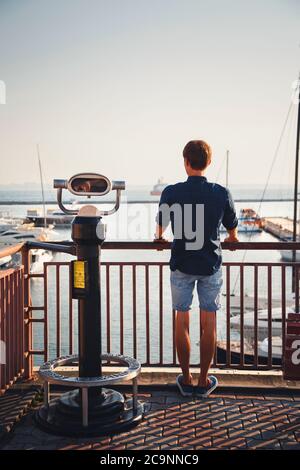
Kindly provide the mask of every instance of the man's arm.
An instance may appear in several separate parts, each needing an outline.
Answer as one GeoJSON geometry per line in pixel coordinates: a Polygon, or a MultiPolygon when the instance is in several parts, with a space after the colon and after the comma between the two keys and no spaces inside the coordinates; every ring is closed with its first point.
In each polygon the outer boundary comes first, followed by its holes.
{"type": "Polygon", "coordinates": [[[155,242],[156,240],[163,241],[168,241],[162,237],[166,229],[166,227],[162,227],[162,226],[158,224],[156,225],[155,238],[155,242]]]}
{"type": "Polygon", "coordinates": [[[159,204],[159,208],[158,213],[156,217],[156,229],[154,237],[155,237],[154,240],[164,241],[168,241],[163,238],[163,235],[170,221],[170,217],[169,208],[170,204],[168,194],[169,190],[168,188],[170,187],[166,187],[162,192],[159,204]]]}
{"type": "Polygon", "coordinates": [[[226,237],[224,241],[227,242],[238,242],[238,220],[237,218],[234,204],[233,199],[229,190],[227,190],[227,199],[225,207],[224,214],[222,222],[228,233],[228,236],[226,237]]]}

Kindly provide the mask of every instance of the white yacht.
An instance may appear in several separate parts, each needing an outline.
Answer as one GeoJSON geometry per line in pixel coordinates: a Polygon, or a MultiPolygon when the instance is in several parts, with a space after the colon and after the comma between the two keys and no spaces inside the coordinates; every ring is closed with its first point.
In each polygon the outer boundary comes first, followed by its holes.
{"type": "MultiPolygon", "coordinates": [[[[268,309],[262,309],[257,311],[258,325],[258,338],[261,342],[267,337],[268,333],[268,323],[269,325],[268,316],[269,314],[268,309]]],[[[282,307],[272,308],[272,314],[271,323],[272,327],[271,336],[282,336],[282,307]]],[[[244,313],[244,329],[249,337],[253,337],[254,333],[254,311],[244,313]]],[[[232,328],[239,330],[240,328],[240,315],[235,315],[237,316],[232,317],[230,322],[232,328]]],[[[294,309],[290,307],[286,307],[286,317],[290,313],[295,313],[294,309]]]]}
{"type": "Polygon", "coordinates": [[[28,209],[26,217],[25,222],[33,223],[36,227],[42,227],[46,224],[47,225],[53,225],[58,228],[70,227],[74,216],[65,214],[63,212],[53,209],[48,209],[46,213],[45,217],[36,209],[28,209]]]}
{"type": "MultiPolygon", "coordinates": [[[[10,229],[0,233],[0,248],[13,245],[17,243],[29,241],[45,241],[49,238],[50,230],[49,228],[46,229],[36,228],[29,224],[30,225],[21,225],[10,229]]],[[[54,257],[50,251],[42,249],[33,249],[31,252],[31,273],[41,272],[42,270],[43,263],[50,261],[54,257]]],[[[18,252],[16,255],[5,257],[1,259],[1,268],[6,268],[12,263],[18,264],[20,261],[20,255],[18,252]]]]}
{"type": "MultiPolygon", "coordinates": [[[[271,340],[272,346],[272,358],[274,359],[281,360],[282,358],[282,337],[278,336],[272,336],[271,340]]],[[[258,352],[259,356],[264,357],[268,357],[269,343],[268,337],[267,339],[266,337],[263,341],[259,342],[258,347],[258,352]]]]}
{"type": "Polygon", "coordinates": [[[3,246],[8,246],[25,241],[33,241],[37,240],[37,235],[35,231],[31,230],[19,230],[18,227],[14,227],[0,233],[0,248],[3,246]]]}
{"type": "Polygon", "coordinates": [[[5,221],[2,221],[0,218],[0,234],[8,230],[13,228],[14,229],[18,226],[15,224],[13,225],[5,221]]]}
{"type": "Polygon", "coordinates": [[[298,251],[296,251],[295,255],[295,259],[294,256],[293,251],[285,250],[280,250],[281,258],[284,261],[288,262],[292,262],[294,261],[299,262],[300,260],[300,252],[298,251]]]}
{"type": "Polygon", "coordinates": [[[7,256],[0,258],[0,268],[2,267],[6,267],[11,262],[12,258],[10,255],[8,256],[7,256]]]}
{"type": "Polygon", "coordinates": [[[12,226],[8,229],[0,233],[0,246],[7,246],[24,241],[45,241],[51,238],[52,228],[37,228],[32,225],[34,224],[21,224],[23,225],[12,226]]]}
{"type": "Polygon", "coordinates": [[[16,228],[18,225],[22,224],[23,220],[19,218],[15,218],[11,217],[9,212],[7,211],[1,211],[0,214],[0,233],[4,233],[3,232],[12,228],[16,228]]]}

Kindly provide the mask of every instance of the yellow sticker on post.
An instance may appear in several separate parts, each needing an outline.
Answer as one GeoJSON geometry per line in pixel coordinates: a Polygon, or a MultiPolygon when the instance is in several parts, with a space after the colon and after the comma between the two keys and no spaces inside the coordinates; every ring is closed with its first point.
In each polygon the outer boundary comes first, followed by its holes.
{"type": "Polygon", "coordinates": [[[85,269],[85,262],[83,261],[78,261],[78,260],[73,262],[73,287],[76,289],[84,289],[86,288],[85,269]]]}
{"type": "Polygon", "coordinates": [[[86,298],[89,294],[89,281],[88,262],[85,260],[71,260],[72,286],[72,298],[77,299],[81,299],[86,298]]]}

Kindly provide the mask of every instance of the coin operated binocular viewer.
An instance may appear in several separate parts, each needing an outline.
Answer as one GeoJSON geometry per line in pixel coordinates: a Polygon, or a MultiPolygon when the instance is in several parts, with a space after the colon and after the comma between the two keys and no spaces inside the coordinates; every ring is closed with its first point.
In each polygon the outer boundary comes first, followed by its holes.
{"type": "MultiPolygon", "coordinates": [[[[78,348],[79,354],[57,358],[40,366],[39,374],[44,383],[44,404],[36,414],[36,422],[45,430],[57,434],[82,436],[111,434],[120,432],[140,422],[143,416],[143,406],[137,399],[137,378],[142,367],[135,358],[114,354],[102,353],[101,342],[101,296],[100,273],[100,250],[105,239],[106,227],[101,218],[115,213],[120,206],[121,192],[126,188],[123,181],[111,181],[103,175],[91,173],[74,174],[69,180],[54,180],[54,186],[57,190],[57,199],[59,207],[64,213],[75,216],[72,225],[72,249],[77,258],[71,265],[72,298],[78,299],[78,348]],[[78,210],[72,210],[65,207],[62,200],[63,190],[67,190],[76,196],[104,196],[114,189],[116,193],[115,206],[110,210],[100,210],[91,205],[86,205],[78,210]],[[122,394],[108,386],[132,380],[133,398],[127,401],[122,394]],[[67,386],[73,388],[56,399],[50,400],[50,384],[67,386]],[[77,377],[64,376],[57,372],[57,367],[76,365],[80,368],[77,377]],[[110,365],[114,363],[125,367],[124,371],[106,375],[102,375],[102,365],[104,361],[110,365]]],[[[66,252],[70,253],[70,246],[66,252]]]]}

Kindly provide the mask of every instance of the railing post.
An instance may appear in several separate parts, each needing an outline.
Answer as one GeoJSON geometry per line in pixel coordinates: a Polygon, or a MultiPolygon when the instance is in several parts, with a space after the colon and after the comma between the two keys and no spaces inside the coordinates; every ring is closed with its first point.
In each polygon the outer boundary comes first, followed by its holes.
{"type": "Polygon", "coordinates": [[[22,246],[22,264],[24,267],[24,357],[24,377],[28,379],[32,378],[33,364],[31,352],[32,348],[32,324],[30,321],[31,312],[30,311],[31,302],[30,289],[30,251],[27,245],[22,246]]]}

